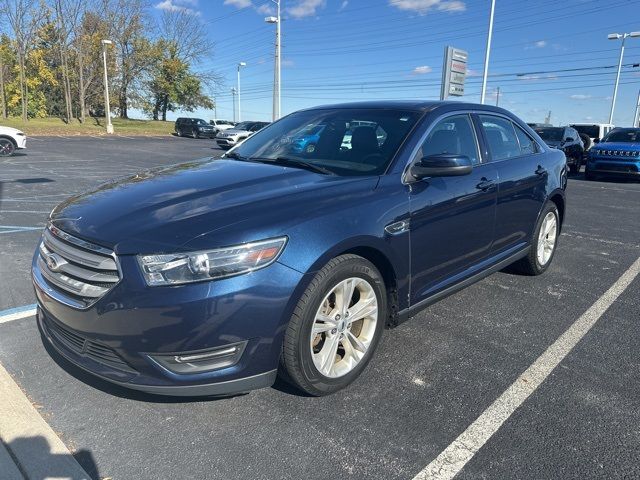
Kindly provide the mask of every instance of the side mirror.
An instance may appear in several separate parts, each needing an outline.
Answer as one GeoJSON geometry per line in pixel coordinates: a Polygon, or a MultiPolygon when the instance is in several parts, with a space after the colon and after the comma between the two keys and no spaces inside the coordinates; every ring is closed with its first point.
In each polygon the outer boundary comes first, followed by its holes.
{"type": "Polygon", "coordinates": [[[417,180],[428,177],[461,176],[471,173],[473,166],[471,160],[468,156],[457,154],[448,154],[444,153],[424,157],[413,165],[410,170],[410,174],[417,180]]]}
{"type": "Polygon", "coordinates": [[[565,139],[565,142],[571,142],[575,141],[575,139],[571,137],[569,137],[565,139]]]}
{"type": "Polygon", "coordinates": [[[594,144],[596,144],[600,142],[600,138],[595,138],[593,141],[594,144]]]}

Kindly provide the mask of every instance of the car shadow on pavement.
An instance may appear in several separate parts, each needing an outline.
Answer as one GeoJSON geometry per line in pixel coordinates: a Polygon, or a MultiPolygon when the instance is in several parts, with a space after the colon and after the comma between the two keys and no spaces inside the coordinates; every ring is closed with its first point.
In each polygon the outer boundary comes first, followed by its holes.
{"type": "MultiPolygon", "coordinates": [[[[39,436],[19,437],[6,444],[12,458],[17,464],[19,470],[30,480],[43,480],[51,478],[73,478],[73,480],[93,479],[97,480],[101,478],[92,453],[88,450],[79,450],[72,455],[51,453],[50,445],[45,437],[39,436]],[[89,477],[79,476],[76,462],[83,468],[89,477]]],[[[3,474],[0,470],[0,479],[3,474]]]]}
{"type": "Polygon", "coordinates": [[[219,396],[199,396],[195,397],[183,396],[168,396],[151,394],[127,388],[108,382],[88,373],[68,360],[52,347],[40,331],[42,343],[45,349],[50,356],[61,369],[83,383],[88,385],[107,394],[126,399],[148,403],[168,404],[179,403],[185,403],[208,402],[226,399],[245,395],[248,393],[240,393],[231,395],[219,396]]]}

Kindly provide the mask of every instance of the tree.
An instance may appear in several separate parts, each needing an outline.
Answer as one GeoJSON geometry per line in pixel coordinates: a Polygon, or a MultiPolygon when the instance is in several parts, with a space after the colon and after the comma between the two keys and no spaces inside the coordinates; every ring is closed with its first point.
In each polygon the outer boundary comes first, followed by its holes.
{"type": "Polygon", "coordinates": [[[0,13],[4,14],[13,32],[16,44],[19,73],[21,112],[22,118],[25,123],[28,119],[27,106],[28,86],[26,82],[25,74],[26,66],[26,57],[32,41],[35,32],[39,25],[45,9],[36,7],[37,0],[0,0],[0,13]]]}

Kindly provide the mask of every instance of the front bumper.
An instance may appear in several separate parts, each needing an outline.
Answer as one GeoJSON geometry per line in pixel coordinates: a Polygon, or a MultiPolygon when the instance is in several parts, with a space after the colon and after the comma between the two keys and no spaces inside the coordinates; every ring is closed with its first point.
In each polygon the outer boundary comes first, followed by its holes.
{"type": "Polygon", "coordinates": [[[32,264],[34,285],[38,304],[38,323],[44,339],[65,358],[86,371],[100,378],[125,387],[150,393],[169,395],[225,395],[270,386],[275,380],[284,330],[293,309],[291,301],[303,275],[277,262],[263,270],[222,280],[169,287],[147,287],[140,275],[134,275],[135,258],[127,256],[119,258],[124,273],[123,280],[87,310],[67,306],[54,299],[39,273],[37,262],[32,264]],[[226,346],[238,342],[247,342],[236,364],[211,371],[179,374],[169,370],[154,360],[153,356],[180,355],[226,346]]]}
{"type": "Polygon", "coordinates": [[[587,169],[590,174],[620,176],[640,177],[640,161],[633,161],[618,159],[590,157],[587,163],[587,169]]]}
{"type": "Polygon", "coordinates": [[[15,138],[17,145],[17,149],[26,149],[26,143],[27,139],[26,135],[21,135],[23,136],[17,135],[13,138],[15,138]]]}
{"type": "Polygon", "coordinates": [[[228,137],[216,137],[216,141],[219,146],[223,147],[227,147],[231,148],[241,142],[231,137],[227,138],[228,137]]]}
{"type": "Polygon", "coordinates": [[[203,138],[215,138],[217,134],[215,130],[209,130],[207,131],[198,131],[198,135],[203,138]]]}

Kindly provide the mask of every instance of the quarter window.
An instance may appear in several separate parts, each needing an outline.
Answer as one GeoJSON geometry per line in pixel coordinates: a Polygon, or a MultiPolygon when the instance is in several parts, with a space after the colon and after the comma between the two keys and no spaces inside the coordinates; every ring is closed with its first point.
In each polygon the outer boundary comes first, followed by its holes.
{"type": "Polygon", "coordinates": [[[491,153],[492,160],[497,161],[516,157],[521,155],[520,145],[512,122],[501,117],[486,115],[480,115],[480,119],[482,123],[491,153]]]}
{"type": "Polygon", "coordinates": [[[537,153],[537,147],[535,142],[531,139],[527,133],[523,131],[520,127],[514,124],[515,131],[520,145],[520,151],[522,155],[528,155],[532,154],[537,153]]]}
{"type": "Polygon", "coordinates": [[[472,124],[469,115],[456,115],[446,118],[437,123],[429,134],[422,146],[422,157],[446,153],[463,155],[468,157],[474,165],[479,164],[479,158],[476,140],[472,124]]]}

